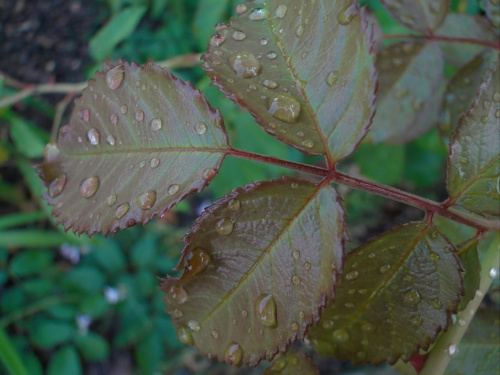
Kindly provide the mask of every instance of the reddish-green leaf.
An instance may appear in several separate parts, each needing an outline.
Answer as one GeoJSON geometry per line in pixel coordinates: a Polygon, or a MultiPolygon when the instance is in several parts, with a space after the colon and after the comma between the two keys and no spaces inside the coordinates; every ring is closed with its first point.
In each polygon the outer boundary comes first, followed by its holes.
{"type": "Polygon", "coordinates": [[[449,0],[380,0],[386,7],[396,20],[410,29],[424,33],[428,33],[431,32],[440,26],[448,13],[449,7],[449,0]]]}
{"type": "Polygon", "coordinates": [[[219,28],[219,34],[213,37],[210,43],[204,66],[213,80],[230,98],[249,110],[263,128],[280,140],[308,154],[326,154],[332,164],[350,154],[365,134],[371,121],[376,81],[372,53],[371,29],[368,25],[364,9],[360,9],[356,0],[324,0],[312,1],[292,0],[285,2],[278,0],[247,1],[236,7],[239,17],[219,28]]]}
{"type": "MultiPolygon", "coordinates": [[[[436,31],[436,35],[452,38],[465,38],[498,43],[498,37],[485,18],[480,16],[475,16],[463,14],[449,14],[446,18],[441,27],[436,31]]],[[[447,41],[438,43],[443,51],[446,60],[459,67],[464,65],[471,61],[475,55],[479,54],[485,47],[473,43],[453,42],[447,41]]]]}
{"type": "Polygon", "coordinates": [[[500,89],[498,83],[500,79],[498,60],[493,69],[489,73],[487,79],[481,84],[476,98],[470,110],[459,120],[459,124],[450,141],[450,151],[448,157],[448,165],[447,186],[450,198],[446,205],[456,205],[478,214],[500,216],[500,144],[499,140],[500,128],[500,89]]]}
{"type": "Polygon", "coordinates": [[[303,352],[293,350],[289,350],[285,355],[281,355],[275,358],[271,366],[264,371],[263,375],[271,375],[275,374],[286,375],[320,375],[319,370],[315,367],[310,358],[307,358],[303,352]]]}
{"type": "Polygon", "coordinates": [[[479,287],[480,281],[480,273],[481,267],[477,249],[478,239],[476,238],[461,244],[457,248],[458,252],[457,254],[464,270],[463,280],[464,278],[465,295],[461,298],[460,305],[460,310],[464,310],[467,305],[475,296],[475,294],[479,287]]]}
{"type": "Polygon", "coordinates": [[[435,339],[439,331],[447,327],[450,313],[456,311],[463,290],[460,265],[453,251],[452,245],[436,229],[421,222],[401,226],[378,237],[349,254],[344,268],[343,277],[339,279],[334,302],[330,302],[323,314],[319,326],[311,328],[308,336],[312,344],[320,353],[356,363],[369,362],[379,364],[386,362],[394,363],[401,357],[406,361],[421,348],[426,349],[435,339]]]}
{"type": "Polygon", "coordinates": [[[485,0],[484,3],[485,10],[486,14],[492,25],[496,30],[497,34],[499,34],[500,32],[500,2],[497,0],[485,0]]]}
{"type": "Polygon", "coordinates": [[[457,125],[459,119],[470,107],[477,93],[477,89],[482,81],[485,79],[487,68],[491,69],[493,61],[497,60],[497,54],[487,49],[484,53],[478,55],[469,63],[461,68],[452,78],[448,84],[446,90],[442,104],[442,110],[438,127],[441,135],[448,144],[451,134],[457,125]]]}
{"type": "Polygon", "coordinates": [[[438,106],[440,102],[440,92],[439,88],[442,82],[444,62],[440,48],[435,44],[428,44],[417,42],[402,42],[389,46],[381,51],[377,59],[377,66],[379,70],[379,89],[377,99],[377,110],[368,137],[374,142],[387,141],[391,143],[404,143],[416,138],[428,130],[436,119],[438,106]]]}
{"type": "Polygon", "coordinates": [[[126,64],[105,67],[104,72],[98,72],[75,105],[70,124],[61,128],[58,144],[48,144],[45,154],[46,161],[40,165],[41,176],[48,188],[47,201],[54,207],[53,213],[66,229],[72,228],[74,232],[92,234],[98,232],[108,233],[139,223],[146,223],[154,216],[167,210],[194,191],[200,191],[215,175],[228,149],[227,141],[220,113],[212,109],[200,92],[165,70],[153,65],[140,66],[126,64]]]}
{"type": "Polygon", "coordinates": [[[319,320],[321,309],[333,295],[337,269],[342,269],[345,233],[343,211],[337,194],[331,186],[286,178],[270,182],[255,183],[239,189],[219,200],[200,217],[185,239],[187,245],[183,252],[178,268],[184,268],[184,274],[179,279],[167,278],[162,285],[170,313],[178,329],[180,341],[193,345],[209,356],[234,365],[247,364],[255,366],[263,359],[271,360],[279,351],[284,351],[292,341],[303,338],[309,325],[319,320]]]}

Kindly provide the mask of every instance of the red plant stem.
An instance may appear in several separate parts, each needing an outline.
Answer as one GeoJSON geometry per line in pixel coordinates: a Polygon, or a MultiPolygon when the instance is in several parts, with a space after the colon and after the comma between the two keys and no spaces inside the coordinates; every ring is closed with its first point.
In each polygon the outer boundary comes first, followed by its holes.
{"type": "Polygon", "coordinates": [[[483,46],[500,50],[500,44],[494,42],[481,40],[470,38],[449,37],[436,35],[426,35],[404,34],[388,34],[384,35],[384,39],[422,39],[434,41],[449,42],[454,42],[472,44],[481,45],[483,46]]]}
{"type": "Polygon", "coordinates": [[[284,160],[277,158],[240,150],[230,149],[229,155],[241,158],[279,166],[319,176],[326,177],[332,182],[340,183],[354,188],[388,198],[420,209],[426,212],[430,215],[436,214],[477,229],[481,231],[496,230],[500,230],[500,221],[493,221],[474,217],[460,211],[450,208],[443,207],[443,204],[426,199],[397,189],[392,187],[379,184],[375,182],[360,179],[335,170],[329,171],[323,168],[284,160]]]}

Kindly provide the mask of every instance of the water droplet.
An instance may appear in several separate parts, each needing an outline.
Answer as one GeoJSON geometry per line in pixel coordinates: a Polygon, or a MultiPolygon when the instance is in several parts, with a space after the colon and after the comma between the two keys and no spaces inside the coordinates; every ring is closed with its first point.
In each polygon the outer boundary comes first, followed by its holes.
{"type": "Polygon", "coordinates": [[[410,323],[415,326],[420,326],[422,323],[422,319],[420,315],[417,315],[410,318],[410,323]]]}
{"type": "Polygon", "coordinates": [[[442,305],[441,301],[439,299],[435,299],[431,301],[431,306],[436,310],[437,310],[441,309],[442,305]]]}
{"type": "Polygon", "coordinates": [[[80,114],[81,118],[84,122],[89,122],[90,118],[90,111],[87,109],[83,109],[80,114]]]}
{"type": "Polygon", "coordinates": [[[227,363],[232,365],[237,366],[242,363],[243,355],[243,350],[240,345],[234,342],[228,344],[225,351],[224,358],[227,363]]]}
{"type": "Polygon", "coordinates": [[[275,300],[273,296],[269,294],[261,294],[257,299],[255,303],[255,313],[256,317],[260,320],[261,324],[269,328],[276,328],[278,324],[277,319],[277,306],[275,300]]]}
{"type": "Polygon", "coordinates": [[[128,212],[130,207],[128,203],[125,203],[118,206],[115,212],[115,217],[116,219],[120,219],[128,212]]]}
{"type": "Polygon", "coordinates": [[[266,38],[261,38],[260,40],[260,44],[263,46],[267,45],[268,43],[268,39],[266,38]]]}
{"type": "Polygon", "coordinates": [[[152,190],[150,190],[143,193],[137,197],[136,201],[138,206],[143,210],[148,210],[152,208],[156,200],[157,195],[156,191],[152,190]]]}
{"type": "Polygon", "coordinates": [[[210,46],[214,48],[219,47],[224,42],[226,38],[224,36],[217,34],[210,39],[210,46]]]}
{"type": "Polygon", "coordinates": [[[150,123],[150,125],[153,131],[157,131],[161,129],[162,127],[162,121],[160,119],[154,118],[150,123]]]}
{"type": "Polygon", "coordinates": [[[261,72],[262,68],[260,63],[258,59],[252,54],[248,52],[236,52],[229,58],[229,62],[232,69],[236,74],[238,78],[242,78],[247,79],[252,78],[258,76],[261,72]]]}
{"type": "Polygon", "coordinates": [[[457,345],[453,344],[449,346],[448,350],[449,354],[451,357],[455,356],[458,352],[458,350],[457,345]]]}
{"type": "Polygon", "coordinates": [[[91,128],[93,129],[88,130],[87,134],[87,138],[90,144],[94,145],[95,146],[99,144],[100,142],[100,135],[99,131],[95,128],[91,128]]]}
{"type": "Polygon", "coordinates": [[[118,121],[118,115],[115,113],[114,113],[110,115],[110,122],[114,125],[116,125],[118,121]]]}
{"type": "Polygon", "coordinates": [[[182,304],[186,302],[188,298],[188,296],[187,292],[183,287],[178,285],[173,285],[167,292],[168,296],[177,302],[177,303],[182,304]]]}
{"type": "Polygon", "coordinates": [[[333,333],[333,336],[334,340],[338,342],[343,343],[348,341],[350,337],[348,332],[344,329],[342,328],[337,330],[336,329],[333,333]]]}
{"type": "Polygon", "coordinates": [[[206,124],[202,122],[198,122],[195,126],[195,130],[198,135],[202,135],[206,133],[207,128],[206,124]]]}
{"type": "Polygon", "coordinates": [[[54,198],[60,195],[64,188],[66,184],[67,179],[66,174],[63,173],[63,174],[52,181],[49,187],[48,192],[50,197],[54,198]]]}
{"type": "Polygon", "coordinates": [[[485,124],[487,124],[489,120],[488,116],[484,116],[481,118],[481,122],[485,124]]]}
{"type": "Polygon", "coordinates": [[[273,362],[270,368],[270,369],[272,372],[277,373],[281,372],[286,368],[288,364],[285,358],[283,357],[277,357],[273,362]]]}
{"type": "Polygon", "coordinates": [[[440,257],[437,253],[431,252],[431,255],[430,253],[429,257],[431,260],[431,261],[435,262],[439,261],[440,257]]]}
{"type": "Polygon", "coordinates": [[[125,70],[123,65],[120,65],[113,68],[106,73],[106,83],[108,87],[112,90],[116,90],[122,84],[124,77],[124,72],[125,70]]]}
{"type": "Polygon", "coordinates": [[[276,81],[272,80],[267,80],[267,79],[263,81],[263,85],[267,88],[272,89],[274,89],[278,87],[278,83],[276,81]]]}
{"type": "Polygon", "coordinates": [[[188,327],[180,326],[177,332],[177,336],[180,342],[192,346],[194,342],[191,332],[186,328],[188,327]]]}
{"type": "Polygon", "coordinates": [[[150,162],[151,169],[152,167],[153,169],[158,167],[160,162],[159,158],[152,158],[150,162]]]}
{"type": "Polygon", "coordinates": [[[296,28],[296,32],[295,33],[297,37],[301,37],[303,34],[305,30],[304,26],[302,24],[300,25],[296,28]]]}
{"type": "Polygon", "coordinates": [[[249,16],[249,19],[253,21],[257,21],[265,19],[268,15],[268,11],[265,9],[261,8],[257,8],[253,10],[252,11],[249,16]]]}
{"type": "Polygon", "coordinates": [[[247,10],[247,6],[245,4],[241,3],[241,4],[236,5],[235,10],[238,16],[246,12],[247,10]]]}
{"type": "Polygon", "coordinates": [[[126,114],[128,110],[128,109],[127,105],[122,105],[120,108],[120,110],[122,114],[126,114]]]}
{"type": "Polygon", "coordinates": [[[493,279],[497,279],[499,276],[500,271],[499,270],[499,269],[494,267],[490,269],[489,276],[493,279]]]}
{"type": "Polygon", "coordinates": [[[282,94],[279,94],[269,99],[268,106],[268,112],[274,117],[285,122],[290,123],[297,123],[300,115],[301,109],[300,103],[297,100],[290,96],[282,94]]]}
{"type": "Polygon", "coordinates": [[[106,138],[106,142],[111,146],[114,146],[116,141],[114,136],[110,135],[106,138]]]}
{"type": "Polygon", "coordinates": [[[217,330],[212,330],[211,335],[213,339],[218,340],[219,338],[219,334],[217,330]]]}
{"type": "Polygon", "coordinates": [[[241,311],[241,314],[243,318],[247,318],[248,316],[248,311],[244,309],[244,310],[241,311]]]}
{"type": "Polygon", "coordinates": [[[179,190],[180,186],[177,184],[173,184],[168,187],[167,192],[168,195],[172,195],[176,194],[179,190]]]}
{"type": "Polygon", "coordinates": [[[176,308],[172,313],[172,316],[176,318],[181,318],[183,316],[183,312],[179,309],[176,308]]]}
{"type": "Polygon", "coordinates": [[[302,320],[306,319],[305,318],[305,313],[302,311],[300,311],[299,314],[299,318],[302,320]]]}
{"type": "Polygon", "coordinates": [[[110,195],[107,199],[107,202],[110,207],[114,205],[116,203],[117,199],[117,195],[116,194],[112,194],[114,195],[110,195]]]}
{"type": "Polygon", "coordinates": [[[298,323],[296,322],[292,322],[290,326],[293,331],[298,331],[300,327],[298,323]]]}
{"type": "Polygon", "coordinates": [[[241,41],[245,39],[246,38],[246,34],[243,32],[239,30],[235,30],[232,36],[233,39],[237,41],[241,41]]]}
{"type": "Polygon", "coordinates": [[[414,289],[413,289],[409,291],[404,295],[404,301],[406,304],[413,305],[417,305],[420,303],[421,299],[420,294],[414,289]]]}
{"type": "Polygon", "coordinates": [[[325,79],[326,83],[331,87],[337,82],[338,78],[338,71],[336,70],[331,72],[330,72],[325,79]]]}
{"type": "Polygon", "coordinates": [[[218,220],[216,224],[215,225],[215,229],[218,234],[223,235],[228,235],[232,232],[234,227],[234,223],[228,218],[223,218],[219,220],[218,220]]]}
{"type": "Polygon", "coordinates": [[[381,266],[379,270],[381,273],[385,273],[390,270],[391,266],[388,264],[381,266]]]}
{"type": "Polygon", "coordinates": [[[187,323],[187,325],[190,331],[195,332],[199,332],[200,328],[200,325],[198,321],[194,320],[189,320],[187,323]]]}
{"type": "Polygon", "coordinates": [[[294,189],[298,189],[298,183],[294,182],[292,183],[291,184],[291,188],[294,189]]]}
{"type": "Polygon", "coordinates": [[[271,60],[276,58],[277,56],[278,55],[274,52],[272,51],[268,51],[270,52],[267,52],[266,57],[267,55],[267,58],[271,59],[271,60]]]}
{"type": "Polygon", "coordinates": [[[304,267],[306,270],[307,271],[311,270],[311,264],[308,262],[307,261],[304,265],[304,267]]]}
{"type": "Polygon", "coordinates": [[[494,102],[500,102],[500,94],[499,92],[495,92],[493,98],[494,102]]]}
{"type": "Polygon", "coordinates": [[[279,5],[275,12],[275,16],[280,19],[284,18],[286,16],[287,12],[287,6],[282,4],[283,5],[279,5]]]}
{"type": "Polygon", "coordinates": [[[298,250],[294,250],[296,251],[293,251],[292,256],[295,260],[298,260],[300,257],[300,252],[298,250]]]}
{"type": "Polygon", "coordinates": [[[351,22],[356,15],[357,15],[358,11],[355,5],[349,4],[351,5],[346,6],[343,10],[339,12],[337,18],[340,24],[345,26],[351,23],[351,22]]]}
{"type": "Polygon", "coordinates": [[[373,332],[376,328],[376,326],[374,324],[370,323],[364,323],[361,328],[362,328],[363,331],[368,332],[373,332]]]}
{"type": "Polygon", "coordinates": [[[351,281],[357,279],[359,275],[359,271],[355,270],[346,274],[345,279],[351,281]]]}
{"type": "Polygon", "coordinates": [[[210,256],[208,252],[204,249],[200,247],[197,247],[190,252],[187,256],[186,261],[187,262],[186,271],[184,275],[194,276],[200,274],[204,272],[208,266],[210,262],[210,256]]]}
{"type": "Polygon", "coordinates": [[[294,275],[292,278],[292,283],[297,286],[298,284],[299,286],[301,282],[301,278],[298,275],[294,275]]]}
{"type": "Polygon", "coordinates": [[[92,176],[82,181],[80,185],[80,193],[82,197],[87,199],[92,197],[97,191],[98,190],[100,185],[100,181],[98,177],[96,176],[92,176]]]}
{"type": "Polygon", "coordinates": [[[240,201],[236,199],[231,199],[228,204],[228,209],[232,211],[236,211],[239,210],[240,206],[240,201]]]}
{"type": "Polygon", "coordinates": [[[208,168],[204,170],[202,174],[202,178],[206,181],[210,181],[211,180],[216,176],[217,172],[214,168],[208,168]]]}
{"type": "Polygon", "coordinates": [[[138,122],[142,122],[144,119],[145,114],[144,113],[142,110],[137,110],[135,114],[135,118],[138,122]]]}

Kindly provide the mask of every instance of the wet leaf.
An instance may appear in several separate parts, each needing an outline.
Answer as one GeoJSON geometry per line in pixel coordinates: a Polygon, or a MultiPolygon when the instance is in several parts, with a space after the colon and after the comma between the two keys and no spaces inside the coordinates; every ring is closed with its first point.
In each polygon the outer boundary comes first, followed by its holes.
{"type": "Polygon", "coordinates": [[[380,0],[386,7],[396,20],[410,29],[424,33],[428,33],[431,32],[441,25],[448,13],[449,7],[449,0],[380,0]]]}
{"type": "Polygon", "coordinates": [[[356,363],[395,363],[400,357],[406,361],[420,348],[427,349],[436,338],[439,331],[447,327],[451,311],[456,312],[459,301],[459,296],[463,290],[460,265],[452,249],[452,245],[433,227],[420,222],[403,225],[374,239],[350,253],[345,264],[343,275],[339,280],[334,303],[329,303],[318,326],[311,328],[308,336],[314,348],[322,354],[356,363]]]}
{"type": "Polygon", "coordinates": [[[499,140],[500,122],[500,91],[498,84],[500,77],[497,59],[494,71],[490,71],[486,80],[480,87],[476,99],[467,114],[461,117],[457,128],[450,141],[450,151],[448,157],[447,189],[450,195],[447,206],[459,206],[478,214],[500,216],[500,144],[499,140]]]}
{"type": "Polygon", "coordinates": [[[476,56],[470,63],[469,63],[456,72],[448,84],[446,90],[442,104],[442,109],[438,126],[441,137],[448,143],[451,134],[457,125],[460,117],[467,112],[473,102],[477,93],[477,89],[482,81],[485,79],[487,69],[491,69],[493,61],[497,58],[497,54],[488,50],[476,56]]]}
{"type": "Polygon", "coordinates": [[[406,143],[425,133],[432,125],[437,116],[439,89],[443,79],[443,69],[444,63],[441,50],[436,44],[428,44],[417,42],[401,42],[389,46],[382,50],[377,59],[377,67],[379,71],[379,88],[377,98],[377,110],[368,137],[375,143],[386,141],[393,143],[406,143]]]}
{"type": "MultiPolygon", "coordinates": [[[[446,18],[441,27],[436,31],[436,35],[454,38],[463,38],[474,39],[498,43],[498,37],[484,17],[464,14],[455,14],[451,13],[446,18]]],[[[474,56],[480,53],[486,48],[482,46],[472,43],[454,42],[447,41],[438,43],[443,51],[446,60],[459,67],[463,66],[472,60],[474,56]]]]}
{"type": "Polygon", "coordinates": [[[486,375],[498,373],[498,366],[500,354],[500,350],[498,330],[499,322],[499,310],[479,310],[476,314],[457,349],[457,353],[448,366],[445,373],[447,375],[467,375],[471,374],[486,375]]]}
{"type": "Polygon", "coordinates": [[[140,66],[126,63],[105,68],[103,73],[98,72],[76,104],[69,125],[61,127],[58,145],[49,144],[45,152],[46,160],[40,167],[41,175],[48,189],[47,200],[54,207],[53,213],[66,229],[72,228],[75,233],[108,233],[139,223],[146,223],[155,215],[162,214],[194,191],[201,191],[215,175],[228,149],[227,141],[220,113],[213,110],[198,91],[163,69],[153,65],[140,66]]]}
{"type": "Polygon", "coordinates": [[[313,364],[311,359],[306,357],[304,353],[299,351],[293,350],[289,350],[286,354],[277,356],[274,360],[271,366],[264,371],[263,375],[271,375],[275,374],[286,375],[320,375],[319,371],[313,364]]]}
{"type": "Polygon", "coordinates": [[[294,0],[286,2],[275,0],[247,1],[235,8],[240,17],[219,28],[219,34],[212,38],[203,65],[217,86],[233,100],[249,110],[263,128],[278,139],[308,154],[326,154],[331,164],[350,154],[366,132],[372,118],[375,84],[375,70],[373,65],[371,32],[365,12],[352,0],[327,1],[323,0],[313,2],[294,0]]]}
{"type": "Polygon", "coordinates": [[[463,280],[464,278],[465,295],[461,298],[459,310],[464,310],[469,302],[475,297],[475,294],[479,287],[480,281],[480,273],[481,267],[479,258],[477,244],[478,246],[478,238],[473,239],[461,244],[457,248],[458,252],[457,255],[464,270],[463,280]]]}
{"type": "Polygon", "coordinates": [[[492,25],[496,30],[498,35],[499,32],[500,34],[500,11],[499,6],[500,4],[498,0],[485,0],[484,2],[484,6],[486,14],[492,25]]]}
{"type": "Polygon", "coordinates": [[[178,266],[185,271],[180,279],[167,278],[162,285],[168,305],[167,311],[172,315],[181,341],[195,346],[208,356],[234,365],[247,364],[255,366],[263,359],[271,360],[279,351],[285,351],[291,342],[303,338],[309,325],[319,320],[319,312],[333,293],[337,270],[342,268],[345,232],[343,212],[338,195],[332,187],[289,178],[268,182],[255,183],[239,189],[219,200],[200,217],[185,239],[187,244],[178,266]]]}

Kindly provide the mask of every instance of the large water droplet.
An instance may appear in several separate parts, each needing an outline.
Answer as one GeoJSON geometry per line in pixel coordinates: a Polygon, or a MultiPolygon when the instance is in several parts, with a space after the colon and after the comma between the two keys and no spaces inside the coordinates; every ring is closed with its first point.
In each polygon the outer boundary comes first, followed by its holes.
{"type": "Polygon", "coordinates": [[[325,79],[326,83],[331,87],[332,86],[337,82],[338,78],[338,71],[336,70],[331,72],[330,72],[325,79]]]}
{"type": "Polygon", "coordinates": [[[350,337],[348,332],[344,329],[342,328],[337,330],[336,329],[333,333],[333,336],[334,340],[338,342],[343,343],[348,341],[350,337]]]}
{"type": "Polygon", "coordinates": [[[200,325],[198,321],[194,320],[189,320],[187,323],[188,328],[193,332],[199,332],[200,328],[200,325]]]}
{"type": "Polygon", "coordinates": [[[187,327],[182,326],[178,328],[177,335],[177,336],[180,342],[192,346],[194,342],[191,332],[189,331],[187,327]]]}
{"type": "Polygon", "coordinates": [[[410,320],[411,324],[415,326],[419,326],[421,325],[423,321],[420,315],[417,315],[410,318],[410,320]]]}
{"type": "Polygon", "coordinates": [[[431,301],[431,306],[436,310],[440,310],[442,306],[442,304],[440,300],[439,299],[435,299],[431,301]]]}
{"type": "Polygon", "coordinates": [[[195,126],[195,130],[198,135],[202,135],[206,133],[207,128],[206,124],[202,122],[198,122],[195,126]]]}
{"type": "Polygon", "coordinates": [[[173,195],[179,191],[180,186],[177,184],[173,184],[168,187],[167,192],[168,195],[173,195]]]}
{"type": "Polygon", "coordinates": [[[156,191],[152,190],[150,190],[143,193],[137,197],[136,201],[138,206],[143,210],[148,210],[152,208],[156,200],[157,195],[156,191]]]}
{"type": "Polygon", "coordinates": [[[160,162],[159,158],[152,158],[150,162],[150,167],[154,169],[158,167],[160,162]]]}
{"type": "Polygon", "coordinates": [[[215,227],[216,232],[221,235],[228,235],[232,232],[234,227],[234,223],[228,218],[222,218],[216,222],[215,227]]]}
{"type": "Polygon", "coordinates": [[[241,41],[245,39],[246,38],[246,34],[242,31],[238,30],[234,31],[234,32],[232,36],[233,39],[237,41],[241,41]]]}
{"type": "Polygon", "coordinates": [[[225,351],[224,358],[227,363],[232,365],[237,366],[242,363],[243,355],[243,350],[240,345],[234,342],[228,344],[225,351]]]}
{"type": "Polygon", "coordinates": [[[92,176],[82,181],[80,185],[80,192],[81,196],[87,199],[91,197],[96,193],[99,188],[100,184],[100,179],[96,176],[92,176]]]}
{"type": "Polygon", "coordinates": [[[413,305],[417,305],[420,303],[421,299],[420,294],[414,289],[413,289],[409,291],[404,295],[404,301],[406,304],[413,305]]]}
{"type": "Polygon", "coordinates": [[[116,219],[120,219],[128,212],[130,207],[128,203],[125,203],[118,206],[115,212],[115,217],[116,219]]]}
{"type": "Polygon", "coordinates": [[[249,16],[249,19],[253,21],[257,21],[265,19],[268,15],[268,11],[266,9],[262,8],[257,8],[253,10],[252,11],[249,16]]]}
{"type": "Polygon", "coordinates": [[[161,119],[156,118],[152,120],[151,120],[150,124],[151,128],[153,131],[157,131],[161,129],[162,127],[162,123],[161,119]]]}
{"type": "Polygon", "coordinates": [[[300,103],[294,98],[288,95],[283,94],[279,94],[269,99],[268,106],[268,112],[274,117],[285,122],[290,123],[297,123],[300,116],[301,108],[300,103]]]}
{"type": "Polygon", "coordinates": [[[353,280],[357,279],[359,275],[359,271],[355,270],[346,274],[345,278],[347,279],[345,280],[353,280]]]}
{"type": "Polygon", "coordinates": [[[231,199],[228,204],[228,209],[232,211],[235,211],[239,210],[240,206],[241,205],[239,200],[237,199],[231,199]]]}
{"type": "Polygon", "coordinates": [[[200,247],[197,247],[188,253],[186,260],[187,263],[184,275],[194,276],[200,274],[205,271],[208,266],[210,262],[210,256],[208,252],[204,249],[200,247]]]}
{"type": "Polygon", "coordinates": [[[258,319],[263,326],[270,328],[275,328],[278,326],[277,315],[277,306],[274,297],[270,294],[261,294],[257,299],[254,306],[255,314],[258,319]]]}
{"type": "Polygon", "coordinates": [[[125,70],[123,65],[119,65],[109,70],[106,74],[106,83],[109,88],[113,90],[116,90],[122,84],[124,77],[124,72],[125,70]]]}
{"type": "Polygon", "coordinates": [[[279,5],[275,12],[275,16],[280,19],[284,18],[286,16],[287,12],[288,9],[286,5],[282,4],[283,5],[279,5]]]}
{"type": "Polygon", "coordinates": [[[261,72],[262,68],[260,63],[258,59],[252,54],[248,52],[236,52],[229,58],[229,62],[232,69],[236,74],[238,78],[242,78],[247,79],[252,78],[258,76],[261,72]]]}
{"type": "Polygon", "coordinates": [[[351,23],[351,22],[358,12],[356,5],[350,4],[349,5],[339,12],[337,18],[340,24],[345,26],[351,23]]]}
{"type": "Polygon", "coordinates": [[[48,192],[50,197],[54,198],[60,195],[64,188],[66,184],[67,179],[66,174],[63,173],[63,174],[52,181],[49,187],[48,192]]]}
{"type": "Polygon", "coordinates": [[[98,145],[100,142],[100,135],[99,131],[95,128],[91,128],[93,129],[88,130],[87,134],[87,138],[90,144],[94,145],[98,145]]]}

